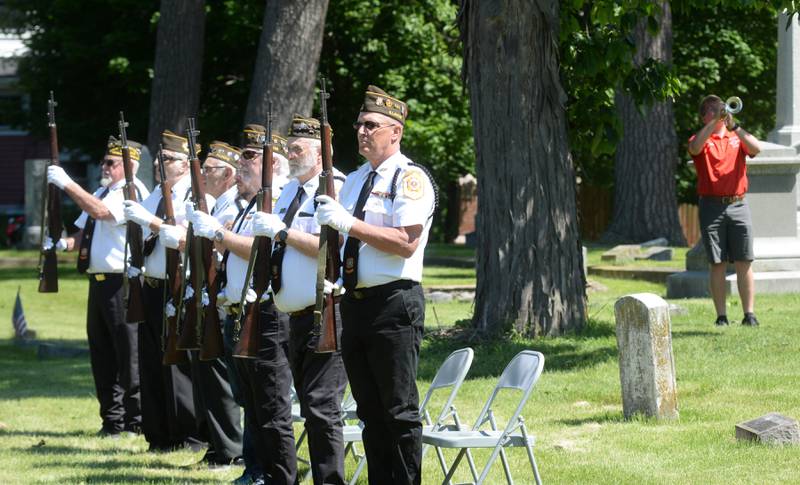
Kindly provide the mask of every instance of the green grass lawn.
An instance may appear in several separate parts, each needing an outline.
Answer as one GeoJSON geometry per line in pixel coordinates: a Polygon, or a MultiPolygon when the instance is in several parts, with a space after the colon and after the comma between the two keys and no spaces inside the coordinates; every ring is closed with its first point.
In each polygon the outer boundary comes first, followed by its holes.
{"type": "MultiPolygon", "coordinates": [[[[667,423],[644,419],[623,420],[613,313],[614,302],[622,295],[641,292],[666,293],[663,285],[638,281],[593,278],[609,290],[589,293],[589,325],[580,333],[566,337],[531,340],[520,338],[471,343],[439,331],[428,333],[421,350],[418,385],[422,396],[439,365],[451,351],[470,345],[475,349],[475,361],[455,403],[463,422],[472,424],[505,364],[522,349],[537,349],[546,355],[545,371],[523,413],[530,430],[536,435],[536,455],[544,483],[660,484],[665,483],[799,483],[800,447],[781,448],[739,443],[734,438],[734,424],[773,411],[800,418],[800,366],[796,319],[800,311],[800,295],[758,296],[756,309],[763,326],[716,328],[710,299],[676,300],[689,314],[672,320],[680,418],[667,423]]],[[[12,345],[10,323],[0,333],[0,483],[218,483],[231,480],[241,471],[213,472],[191,466],[202,454],[183,451],[156,455],[147,453],[143,437],[103,440],[92,436],[100,426],[88,358],[37,360],[33,349],[12,345]]],[[[85,347],[85,303],[87,283],[72,270],[62,266],[59,294],[38,295],[34,269],[0,268],[0,314],[11,315],[15,292],[20,285],[28,323],[44,340],[85,347]]],[[[427,305],[426,327],[431,332],[471,318],[473,302],[447,302],[427,305]]],[[[509,455],[516,483],[534,483],[523,450],[510,450],[509,455]]],[[[434,453],[428,453],[423,464],[424,484],[440,483],[442,478],[434,453]]],[[[436,269],[434,276],[426,270],[427,279],[458,280],[469,277],[459,269],[436,269]]],[[[516,395],[502,397],[498,415],[501,420],[514,409],[516,395]]],[[[499,461],[494,467],[489,483],[505,483],[499,461]]],[[[736,319],[741,314],[738,299],[731,299],[728,315],[736,319]]],[[[455,481],[465,481],[470,477],[465,463],[455,481]]],[[[355,461],[347,458],[348,477],[354,471],[355,461]]],[[[479,467],[487,454],[475,453],[479,467]]]]}

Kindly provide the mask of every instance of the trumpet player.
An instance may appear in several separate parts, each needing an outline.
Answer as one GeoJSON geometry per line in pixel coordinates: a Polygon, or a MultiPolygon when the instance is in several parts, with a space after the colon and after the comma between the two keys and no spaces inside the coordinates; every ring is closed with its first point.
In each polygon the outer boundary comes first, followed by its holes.
{"type": "Polygon", "coordinates": [[[727,262],[733,263],[736,271],[738,289],[744,314],[742,325],[757,326],[758,321],[754,313],[754,279],[751,265],[754,258],[753,247],[753,230],[750,211],[745,196],[748,186],[746,171],[746,156],[755,157],[760,151],[759,140],[740,126],[731,115],[741,109],[741,101],[733,98],[726,104],[719,96],[709,95],[702,100],[699,109],[700,118],[704,126],[689,139],[688,151],[692,158],[697,175],[697,189],[699,197],[699,216],[703,243],[710,266],[710,288],[717,315],[715,324],[719,326],[728,325],[725,282],[727,262]]]}

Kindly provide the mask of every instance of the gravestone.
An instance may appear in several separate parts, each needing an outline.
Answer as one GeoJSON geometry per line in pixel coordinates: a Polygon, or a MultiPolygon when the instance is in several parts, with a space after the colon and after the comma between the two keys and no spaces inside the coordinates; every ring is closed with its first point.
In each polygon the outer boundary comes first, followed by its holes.
{"type": "Polygon", "coordinates": [[[458,235],[454,242],[458,244],[466,244],[474,248],[474,241],[470,241],[470,234],[474,239],[475,225],[475,219],[477,211],[477,179],[470,173],[458,178],[458,192],[459,202],[458,225],[458,235]]]}
{"type": "Polygon", "coordinates": [[[735,428],[736,439],[744,441],[756,441],[768,444],[800,444],[800,427],[797,420],[787,417],[777,413],[771,413],[752,420],[737,424],[735,428]]]}
{"type": "Polygon", "coordinates": [[[624,416],[628,419],[637,414],[664,419],[673,419],[678,417],[676,380],[671,338],[669,304],[658,296],[647,292],[622,297],[615,304],[616,329],[624,416]]]}

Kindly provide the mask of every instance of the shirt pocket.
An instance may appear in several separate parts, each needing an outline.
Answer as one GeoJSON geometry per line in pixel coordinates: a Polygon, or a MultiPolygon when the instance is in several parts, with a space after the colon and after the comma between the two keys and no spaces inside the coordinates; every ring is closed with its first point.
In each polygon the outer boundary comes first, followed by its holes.
{"type": "Polygon", "coordinates": [[[316,222],[314,215],[308,216],[302,216],[298,213],[294,220],[292,224],[292,228],[309,234],[319,234],[320,230],[319,226],[316,222]]]}
{"type": "Polygon", "coordinates": [[[364,221],[370,224],[382,227],[393,227],[392,216],[393,205],[392,201],[387,198],[370,197],[365,204],[364,209],[365,216],[364,221]]]}

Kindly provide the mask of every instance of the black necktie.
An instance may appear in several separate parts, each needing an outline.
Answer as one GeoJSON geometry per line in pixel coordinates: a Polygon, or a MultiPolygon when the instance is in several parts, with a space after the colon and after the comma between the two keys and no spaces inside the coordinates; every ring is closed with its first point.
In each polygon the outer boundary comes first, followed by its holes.
{"type": "MultiPolygon", "coordinates": [[[[95,219],[90,216],[87,219],[83,229],[82,236],[79,248],[79,256],[77,262],[77,269],[80,274],[86,273],[89,266],[90,260],[92,238],[95,226],[95,219]]],[[[109,188],[107,186],[102,193],[97,197],[101,200],[107,196],[109,192],[109,188]]]]}
{"type": "MultiPolygon", "coordinates": [[[[158,239],[159,233],[151,232],[148,236],[144,241],[143,246],[143,255],[147,256],[151,255],[155,248],[158,239]]],[[[160,219],[165,220],[165,203],[163,189],[163,184],[162,187],[162,196],[160,199],[154,215],[160,219]]]]}
{"type": "MultiPolygon", "coordinates": [[[[271,281],[273,294],[278,292],[281,287],[281,277],[282,261],[285,253],[286,243],[283,241],[275,243],[275,248],[271,256],[272,274],[271,281]]],[[[294,218],[301,204],[302,197],[305,193],[302,185],[298,187],[297,193],[288,207],[283,219],[287,229],[290,228],[294,218]]]]}
{"type": "MultiPolygon", "coordinates": [[[[351,291],[356,287],[358,275],[357,271],[358,267],[358,261],[360,240],[352,236],[348,236],[345,246],[344,253],[344,265],[343,282],[346,290],[351,291]]],[[[364,207],[373,187],[375,177],[378,173],[372,170],[368,175],[359,195],[354,209],[353,216],[360,220],[364,221],[364,207]]]]}

